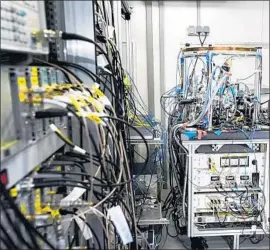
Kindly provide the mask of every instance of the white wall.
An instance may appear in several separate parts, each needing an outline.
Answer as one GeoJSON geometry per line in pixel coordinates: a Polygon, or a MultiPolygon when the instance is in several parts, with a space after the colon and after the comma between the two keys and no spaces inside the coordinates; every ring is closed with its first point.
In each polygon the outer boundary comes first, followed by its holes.
{"type": "MultiPolygon", "coordinates": [[[[206,25],[210,27],[210,35],[206,42],[213,44],[227,44],[264,43],[269,44],[269,2],[263,1],[201,1],[200,18],[200,25],[206,25]]],[[[175,78],[177,53],[179,49],[185,42],[198,43],[198,38],[194,37],[187,37],[186,28],[190,25],[197,25],[197,20],[196,1],[166,1],[164,10],[165,20],[165,60],[166,64],[165,69],[165,78],[166,90],[175,85],[175,78]]],[[[269,49],[263,49],[263,84],[265,87],[269,86],[269,49]]]]}
{"type": "Polygon", "coordinates": [[[155,87],[154,92],[154,111],[156,120],[161,120],[161,110],[160,101],[161,91],[160,66],[160,59],[161,61],[160,54],[160,40],[159,38],[160,34],[159,25],[160,27],[159,10],[159,6],[157,1],[153,3],[152,7],[152,15],[153,35],[153,65],[154,73],[153,78],[155,87]]]}
{"type": "MultiPolygon", "coordinates": [[[[202,9],[201,12],[201,25],[209,25],[211,33],[209,39],[212,44],[219,43],[253,43],[257,44],[262,43],[269,43],[269,1],[228,1],[224,2],[222,1],[218,2],[202,1],[201,4],[202,9]]],[[[269,49],[263,49],[263,87],[269,87],[269,49]]]]}
{"type": "Polygon", "coordinates": [[[269,42],[269,38],[266,33],[269,32],[269,27],[266,31],[262,25],[268,16],[269,20],[269,11],[267,12],[265,11],[269,10],[269,2],[259,1],[211,1],[201,1],[201,25],[210,25],[211,33],[210,37],[212,41],[218,43],[231,42],[235,43],[248,42],[269,42]],[[263,12],[265,14],[263,17],[263,12]]]}
{"type": "MultiPolygon", "coordinates": [[[[208,25],[210,28],[210,36],[207,41],[213,43],[234,44],[251,43],[263,43],[269,45],[269,1],[201,1],[200,22],[201,25],[208,25]]],[[[165,74],[164,79],[159,80],[165,82],[165,90],[175,86],[176,64],[177,55],[179,48],[187,42],[198,44],[198,38],[187,36],[186,30],[189,25],[197,25],[197,14],[196,1],[164,1],[164,40],[165,58],[159,58],[165,61],[165,74]]],[[[133,41],[137,41],[137,82],[140,87],[142,93],[147,101],[146,87],[147,81],[146,48],[146,29],[145,6],[144,1],[130,1],[129,5],[134,6],[132,20],[132,33],[133,41]]],[[[269,49],[263,49],[263,83],[264,87],[269,87],[269,49]]]]}
{"type": "Polygon", "coordinates": [[[148,102],[147,77],[147,61],[146,30],[146,16],[145,1],[129,1],[129,6],[133,7],[131,19],[131,42],[133,43],[134,63],[135,72],[134,76],[134,80],[141,95],[147,106],[148,102]]]}
{"type": "Polygon", "coordinates": [[[191,39],[187,39],[186,30],[189,25],[196,25],[196,19],[197,15],[196,8],[196,1],[165,1],[164,4],[164,51],[165,59],[164,57],[165,67],[165,75],[164,77],[165,89],[169,89],[176,85],[176,62],[178,53],[182,43],[183,44],[189,41],[191,39]]]}

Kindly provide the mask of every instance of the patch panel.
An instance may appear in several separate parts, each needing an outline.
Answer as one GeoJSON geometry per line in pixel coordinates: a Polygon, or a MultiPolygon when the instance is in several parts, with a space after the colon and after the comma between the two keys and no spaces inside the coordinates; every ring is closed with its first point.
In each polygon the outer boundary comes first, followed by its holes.
{"type": "MultiPolygon", "coordinates": [[[[201,224],[210,223],[215,223],[219,224],[225,222],[226,220],[226,224],[231,223],[239,222],[239,223],[244,221],[239,218],[234,216],[230,216],[230,214],[224,213],[220,213],[218,217],[217,216],[213,216],[213,214],[204,214],[194,217],[195,223],[201,224]]],[[[255,217],[245,218],[245,222],[255,222],[256,220],[256,218],[255,217]]]]}
{"type": "Polygon", "coordinates": [[[220,162],[220,167],[249,167],[249,157],[239,156],[233,156],[231,157],[221,157],[220,162]]]}
{"type": "MultiPolygon", "coordinates": [[[[251,191],[252,195],[246,195],[240,196],[239,193],[233,192],[226,192],[227,196],[224,195],[224,191],[222,190],[222,194],[218,193],[198,194],[195,195],[193,199],[195,210],[195,217],[197,213],[223,213],[228,213],[233,212],[241,214],[244,211],[249,212],[255,209],[262,210],[263,206],[264,206],[265,202],[262,192],[257,190],[251,191]]],[[[244,213],[243,216],[242,220],[246,220],[245,219],[244,213]]]]}
{"type": "Polygon", "coordinates": [[[258,181],[255,183],[259,183],[262,185],[264,178],[264,174],[266,162],[265,152],[255,152],[257,153],[235,154],[195,154],[193,158],[194,162],[197,165],[194,169],[193,181],[196,192],[203,192],[207,190],[215,189],[216,187],[229,188],[239,188],[252,187],[255,185],[252,181],[252,173],[259,173],[258,181]],[[240,167],[234,167],[235,165],[229,167],[231,159],[232,163],[236,164],[240,167]],[[256,165],[254,161],[254,160],[256,159],[256,165]],[[228,167],[223,167],[227,165],[228,167]]]}
{"type": "MultiPolygon", "coordinates": [[[[52,131],[49,127],[50,122],[48,118],[42,119],[36,119],[34,114],[38,111],[41,111],[48,107],[43,101],[46,98],[52,98],[53,89],[58,85],[60,86],[63,82],[64,77],[62,73],[50,67],[38,67],[34,66],[28,67],[8,67],[1,67],[1,90],[4,90],[1,94],[1,104],[7,108],[3,114],[3,120],[1,123],[1,160],[21,150],[29,144],[41,139],[52,131]],[[7,128],[9,128],[10,133],[7,133],[7,128]],[[59,78],[60,83],[57,82],[59,78]],[[8,134],[8,139],[6,136],[8,134]]],[[[63,127],[66,123],[66,118],[55,118],[50,120],[57,126],[63,127]]]]}
{"type": "Polygon", "coordinates": [[[19,138],[24,141],[34,141],[38,139],[43,133],[42,126],[42,122],[38,120],[33,116],[35,112],[43,109],[42,103],[43,99],[42,90],[39,85],[38,68],[36,67],[19,67],[10,69],[10,84],[12,96],[12,101],[16,124],[15,125],[17,129],[18,137],[19,138]]]}

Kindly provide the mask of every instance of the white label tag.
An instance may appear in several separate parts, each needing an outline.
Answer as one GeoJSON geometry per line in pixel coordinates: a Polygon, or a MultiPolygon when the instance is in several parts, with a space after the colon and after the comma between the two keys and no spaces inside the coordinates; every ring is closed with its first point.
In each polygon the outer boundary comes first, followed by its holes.
{"type": "Polygon", "coordinates": [[[85,220],[86,221],[86,218],[84,214],[83,215],[83,211],[79,210],[75,213],[77,214],[84,219],[84,220],[81,219],[82,218],[76,217],[74,215],[74,218],[77,224],[82,232],[85,239],[88,240],[93,237],[92,233],[90,229],[86,224],[84,221],[85,220]]]}
{"type": "Polygon", "coordinates": [[[118,204],[118,206],[110,208],[108,211],[108,215],[111,220],[114,224],[119,235],[122,240],[123,244],[125,245],[132,242],[133,241],[131,233],[125,217],[122,210],[120,206],[118,204]]]}
{"type": "Polygon", "coordinates": [[[108,26],[108,35],[110,39],[113,39],[114,35],[114,30],[116,29],[112,26],[108,26]]]}
{"type": "Polygon", "coordinates": [[[104,95],[105,96],[100,97],[99,100],[106,106],[112,106],[111,103],[108,98],[104,95]]]}
{"type": "MultiPolygon", "coordinates": [[[[66,206],[71,205],[83,195],[86,191],[86,189],[84,188],[76,187],[71,191],[72,192],[60,201],[60,207],[62,206],[66,206]]],[[[79,183],[78,185],[80,185],[79,183]]]]}
{"type": "Polygon", "coordinates": [[[104,71],[105,69],[105,67],[108,63],[104,56],[105,55],[100,55],[98,56],[97,57],[97,64],[98,66],[103,68],[104,71]]]}

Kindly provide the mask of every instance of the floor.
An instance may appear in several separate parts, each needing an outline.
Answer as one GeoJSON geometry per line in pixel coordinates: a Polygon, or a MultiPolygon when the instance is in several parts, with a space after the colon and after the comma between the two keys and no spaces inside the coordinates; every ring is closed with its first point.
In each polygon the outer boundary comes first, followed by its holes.
{"type": "MultiPolygon", "coordinates": [[[[171,238],[168,237],[165,243],[161,241],[161,245],[162,249],[180,249],[178,250],[187,249],[191,249],[190,245],[190,241],[188,237],[182,235],[181,239],[184,243],[186,247],[186,249],[183,245],[179,240],[171,238]],[[162,247],[163,243],[165,245],[162,247]]],[[[210,238],[206,238],[209,250],[211,249],[215,250],[220,249],[230,249],[227,243],[223,238],[219,237],[208,237],[210,238]]],[[[265,237],[263,241],[256,245],[254,245],[248,240],[247,240],[242,244],[240,245],[240,249],[270,249],[269,246],[269,238],[265,237]]]]}

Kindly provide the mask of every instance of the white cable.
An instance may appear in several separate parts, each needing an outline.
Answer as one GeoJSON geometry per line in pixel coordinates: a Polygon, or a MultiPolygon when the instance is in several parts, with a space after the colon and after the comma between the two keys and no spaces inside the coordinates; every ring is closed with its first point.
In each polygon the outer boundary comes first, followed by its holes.
{"type": "Polygon", "coordinates": [[[188,124],[186,125],[190,127],[193,126],[199,122],[208,110],[210,107],[216,95],[216,94],[221,86],[225,83],[225,79],[226,80],[228,76],[226,75],[224,76],[223,76],[214,89],[210,95],[210,99],[207,104],[206,108],[203,110],[195,121],[191,121],[190,123],[186,123],[188,124]]]}
{"type": "Polygon", "coordinates": [[[43,102],[47,104],[50,104],[55,105],[61,107],[65,109],[67,108],[67,104],[56,100],[50,99],[43,99],[43,102]]]}
{"type": "Polygon", "coordinates": [[[62,96],[53,96],[53,100],[54,100],[64,103],[68,104],[72,104],[71,101],[69,97],[65,95],[60,95],[62,96]]]}
{"type": "MultiPolygon", "coordinates": [[[[188,174],[188,160],[186,160],[185,174],[184,185],[183,194],[182,209],[183,213],[183,217],[186,218],[186,203],[185,205],[186,193],[187,184],[188,174]]],[[[173,128],[173,135],[176,140],[177,144],[181,147],[186,154],[187,156],[188,154],[188,152],[176,138],[176,133],[177,129],[181,128],[182,126],[183,128],[183,124],[179,124],[174,127],[173,128]]],[[[185,221],[186,223],[186,220],[185,221]]]]}

